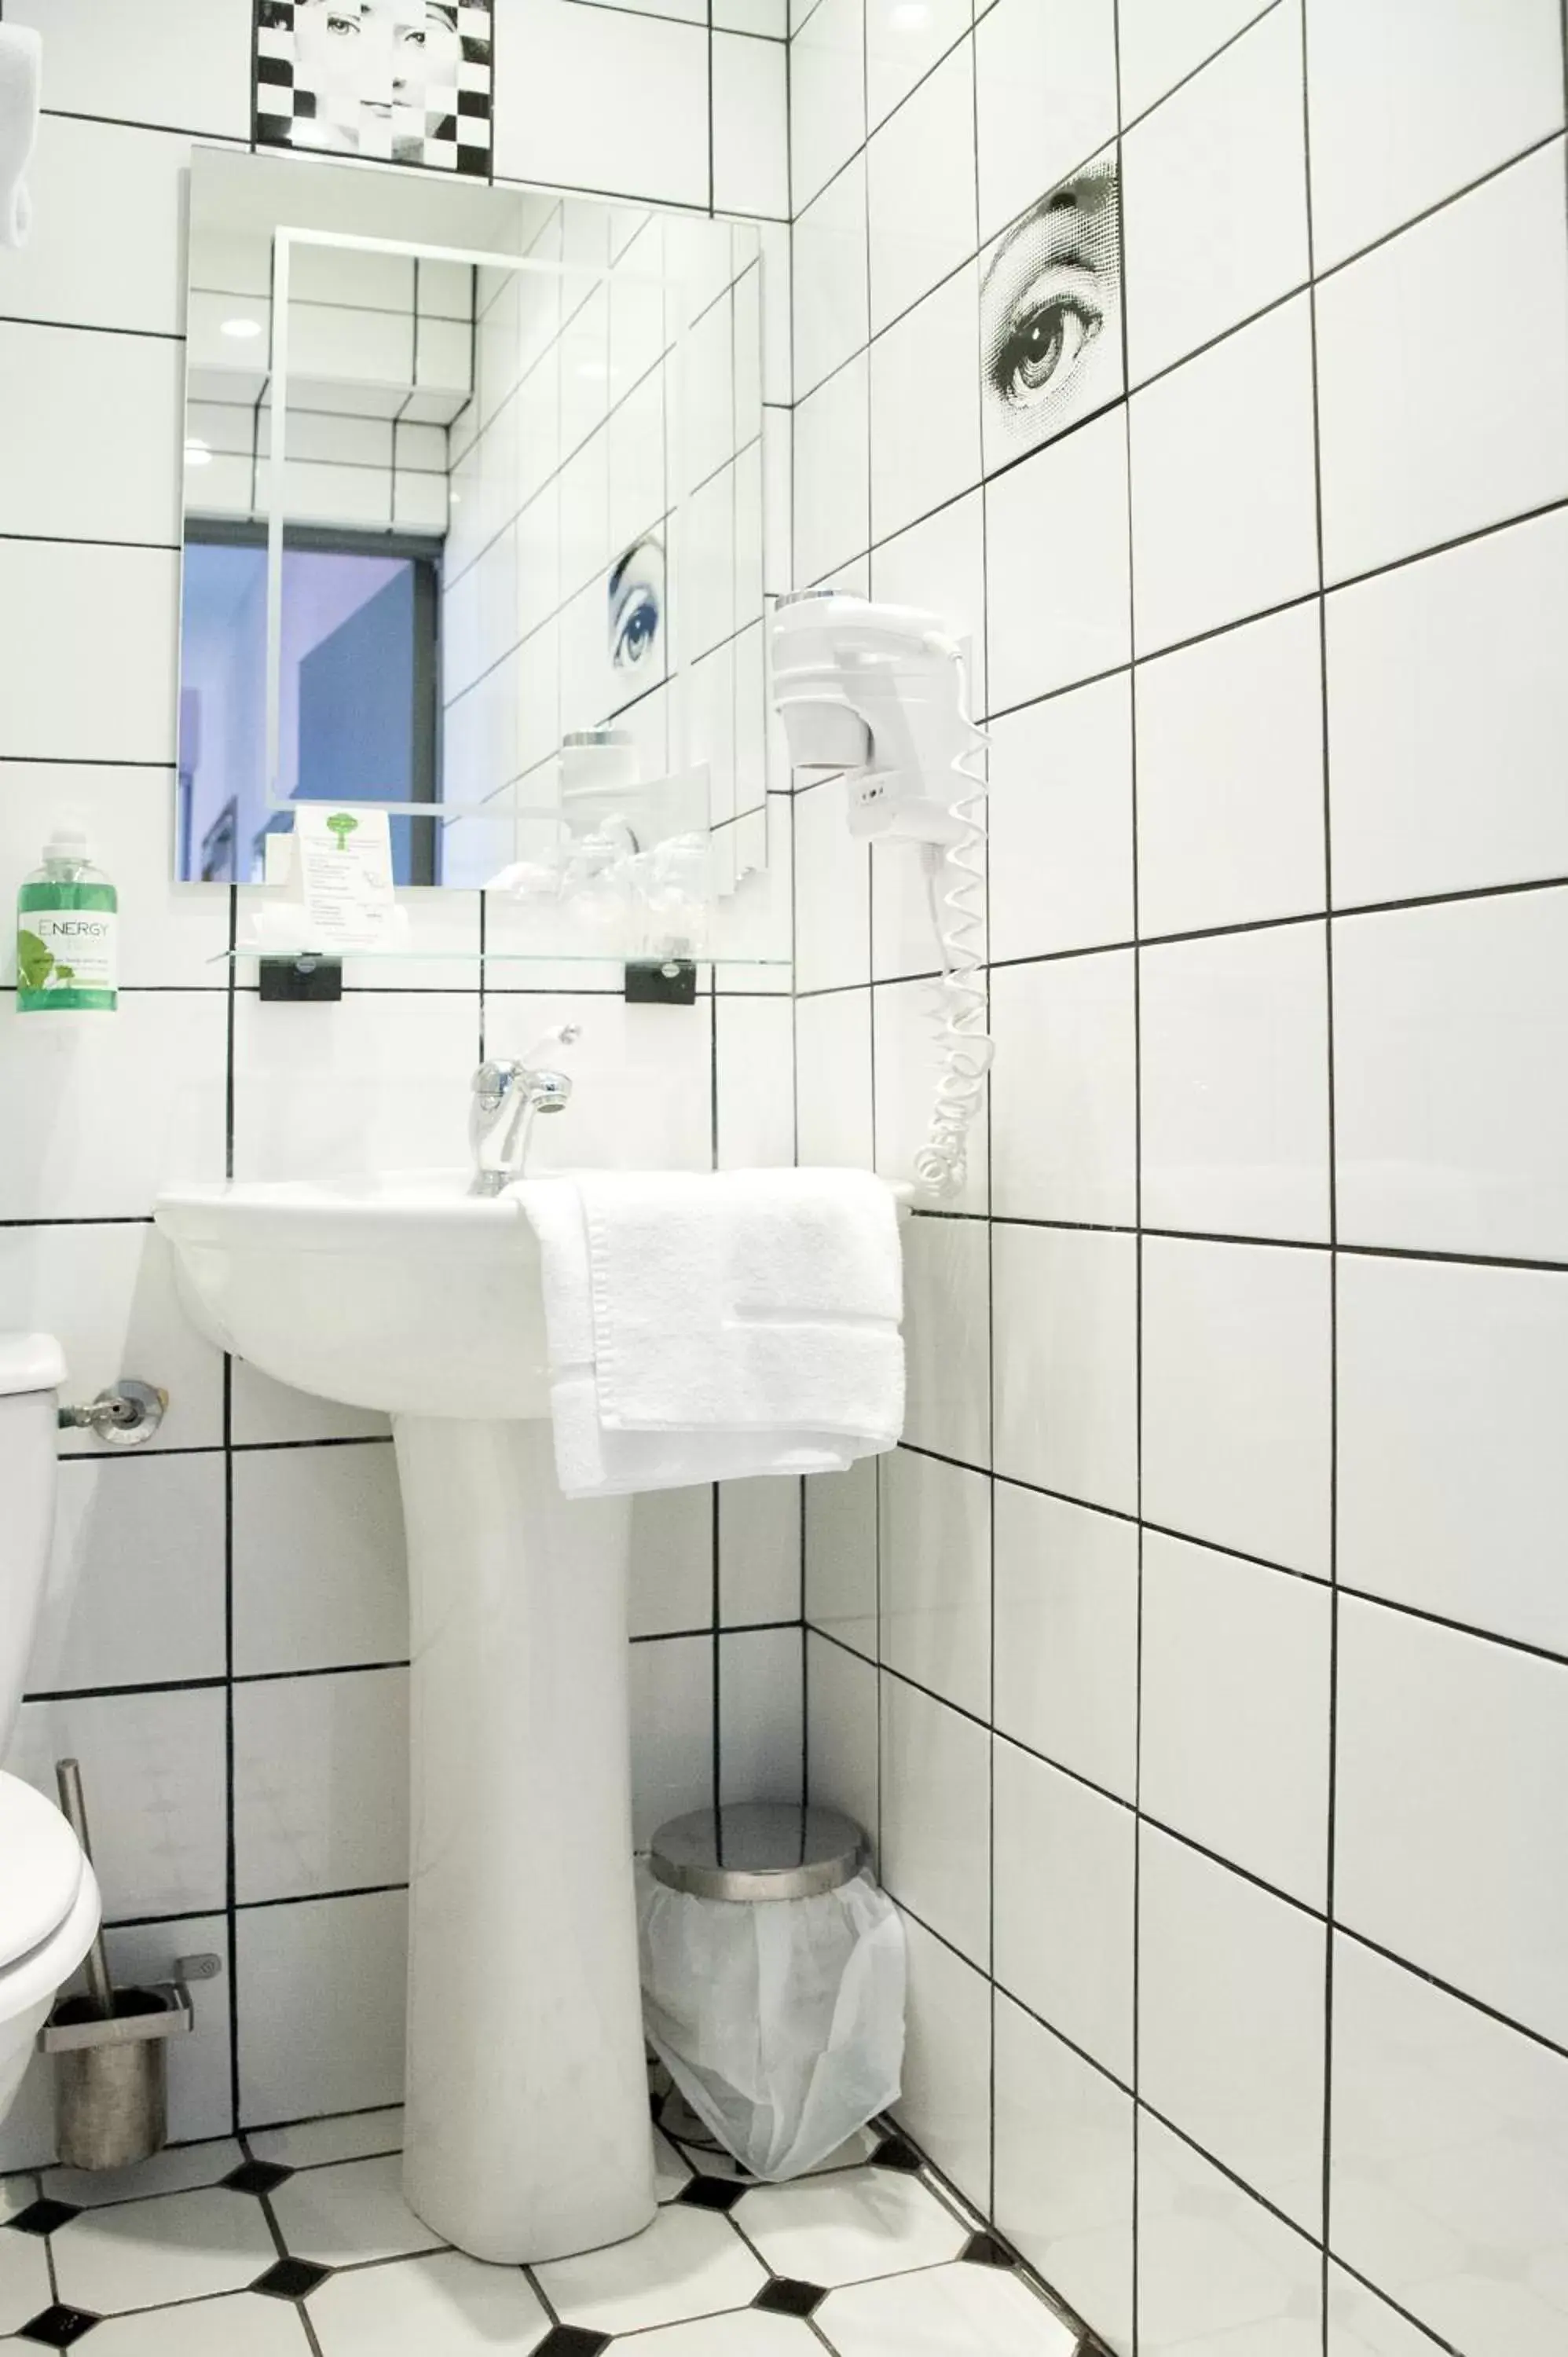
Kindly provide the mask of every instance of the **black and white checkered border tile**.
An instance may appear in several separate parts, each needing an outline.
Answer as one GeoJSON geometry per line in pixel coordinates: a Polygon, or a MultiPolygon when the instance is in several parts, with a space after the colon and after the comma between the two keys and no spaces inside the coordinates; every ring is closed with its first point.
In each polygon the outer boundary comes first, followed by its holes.
{"type": "Polygon", "coordinates": [[[317,93],[298,81],[295,22],[297,0],[256,0],[254,137],[261,144],[436,168],[468,177],[489,176],[493,101],[493,64],[490,0],[466,0],[449,10],[461,48],[455,83],[428,89],[421,110],[394,107],[389,117],[360,112],[356,120],[326,122],[319,113],[317,93]]]}

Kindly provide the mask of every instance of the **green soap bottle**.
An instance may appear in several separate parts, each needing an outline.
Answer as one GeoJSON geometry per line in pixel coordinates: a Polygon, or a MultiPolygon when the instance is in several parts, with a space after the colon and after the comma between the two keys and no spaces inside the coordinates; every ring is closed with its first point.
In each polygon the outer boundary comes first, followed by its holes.
{"type": "Polygon", "coordinates": [[[57,1020],[65,1015],[113,1013],[117,1006],[117,896],[113,885],[91,863],[86,835],[71,825],[58,826],[44,847],[43,864],[24,880],[17,898],[17,1013],[46,1013],[57,1020]]]}

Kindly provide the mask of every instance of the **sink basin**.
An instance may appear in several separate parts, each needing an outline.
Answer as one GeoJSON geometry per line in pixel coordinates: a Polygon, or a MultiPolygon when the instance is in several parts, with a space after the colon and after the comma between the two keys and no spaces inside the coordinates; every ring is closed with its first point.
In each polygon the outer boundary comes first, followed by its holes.
{"type": "Polygon", "coordinates": [[[339,1180],[213,1184],[170,1190],[158,1200],[156,1222],[175,1244],[187,1306],[211,1339],[285,1383],[358,1407],[441,1417],[526,1418],[547,1416],[546,1353],[535,1236],[515,1197],[470,1197],[467,1171],[435,1170],[339,1180]]]}
{"type": "Polygon", "coordinates": [[[628,1500],[566,1501],[555,1480],[537,1243],[516,1200],[469,1198],[466,1173],[431,1172],[361,1180],[193,1187],[170,1190],[156,1204],[192,1314],[219,1344],[286,1383],[392,1416],[409,1551],[412,1807],[404,2190],[412,2206],[441,2236],[479,2258],[513,2264],[561,2257],[631,2236],[656,2215],[632,1883],[627,1603],[628,1500]]]}

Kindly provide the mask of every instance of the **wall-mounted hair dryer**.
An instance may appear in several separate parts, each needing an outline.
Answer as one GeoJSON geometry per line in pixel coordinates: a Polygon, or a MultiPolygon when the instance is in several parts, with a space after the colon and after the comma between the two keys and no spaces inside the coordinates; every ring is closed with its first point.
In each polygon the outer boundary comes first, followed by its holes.
{"type": "Polygon", "coordinates": [[[936,616],[827,588],[780,599],[772,626],[772,693],[785,727],[794,766],[844,770],[850,830],[855,837],[892,836],[920,845],[941,964],[939,1010],[940,1059],[930,1135],[916,1159],[916,1177],[924,1190],[940,1197],[956,1193],[965,1180],[967,1134],[981,1103],[993,1049],[986,1032],[980,901],[984,881],[983,773],[975,767],[986,739],[966,709],[962,650],[936,616]]]}

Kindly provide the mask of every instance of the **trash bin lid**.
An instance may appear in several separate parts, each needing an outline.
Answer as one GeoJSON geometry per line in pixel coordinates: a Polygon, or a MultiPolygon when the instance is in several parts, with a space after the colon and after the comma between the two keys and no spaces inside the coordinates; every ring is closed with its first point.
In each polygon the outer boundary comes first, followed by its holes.
{"type": "Polygon", "coordinates": [[[822,1895],[853,1879],[865,1863],[865,1838],[858,1824],[836,1811],[782,1803],[745,1803],[697,1811],[666,1823],[653,1836],[650,1862],[654,1878],[671,1889],[708,1899],[745,1903],[801,1899],[822,1895]]]}

